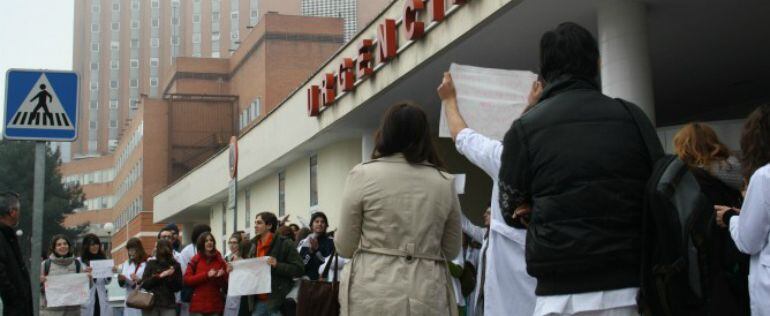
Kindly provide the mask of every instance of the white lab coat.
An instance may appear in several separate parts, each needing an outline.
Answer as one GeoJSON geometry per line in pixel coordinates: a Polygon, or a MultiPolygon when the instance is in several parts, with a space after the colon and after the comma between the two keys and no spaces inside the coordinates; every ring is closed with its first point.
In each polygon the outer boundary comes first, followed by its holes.
{"type": "Polygon", "coordinates": [[[483,293],[484,297],[484,315],[532,315],[536,301],[535,294],[536,280],[526,273],[525,248],[526,231],[508,226],[505,222],[499,206],[498,177],[501,164],[502,143],[484,136],[467,127],[458,134],[455,143],[457,150],[471,162],[487,173],[493,179],[493,186],[491,200],[491,219],[490,230],[486,248],[486,267],[483,293]]]}
{"type": "MultiPolygon", "coordinates": [[[[459,278],[452,276],[452,280],[455,296],[456,301],[458,306],[466,306],[466,301],[465,297],[463,297],[461,289],[461,283],[459,278]]],[[[456,258],[455,257],[451,262],[464,268],[465,260],[463,251],[461,251],[456,258]]]]}
{"type": "Polygon", "coordinates": [[[112,316],[112,310],[109,305],[109,301],[108,292],[106,286],[113,280],[110,278],[101,278],[99,279],[93,279],[96,281],[93,282],[89,292],[89,301],[81,307],[81,316],[90,316],[95,315],[95,303],[97,296],[99,301],[99,307],[100,316],[112,316]]]}
{"type": "MultiPolygon", "coordinates": [[[[131,292],[138,290],[138,288],[135,288],[136,284],[131,280],[131,274],[136,274],[140,279],[144,272],[146,266],[146,262],[142,262],[137,269],[137,266],[132,262],[128,261],[123,264],[122,272],[121,273],[126,279],[124,286],[126,290],[126,299],[131,292]]],[[[126,306],[123,315],[126,316],[142,316],[142,310],[138,309],[130,308],[126,306]]]]}
{"type": "Polygon", "coordinates": [[[751,177],[744,202],[739,216],[733,217],[730,221],[729,226],[731,235],[738,249],[742,252],[750,255],[749,278],[749,288],[751,315],[770,315],[770,272],[770,221],[770,163],[757,170],[751,177]]]}

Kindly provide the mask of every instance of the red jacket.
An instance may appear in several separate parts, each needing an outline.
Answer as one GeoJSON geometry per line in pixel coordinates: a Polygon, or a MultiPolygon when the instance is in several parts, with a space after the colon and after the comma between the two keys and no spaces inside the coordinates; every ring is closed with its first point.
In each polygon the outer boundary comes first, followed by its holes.
{"type": "Polygon", "coordinates": [[[190,305],[190,312],[197,313],[222,313],[224,309],[224,290],[226,290],[228,276],[226,272],[227,267],[225,262],[220,253],[216,251],[215,255],[207,261],[204,254],[198,253],[191,260],[184,275],[184,285],[194,288],[190,305]],[[225,274],[220,277],[208,278],[208,272],[212,269],[217,270],[221,269],[225,270],[225,274]]]}

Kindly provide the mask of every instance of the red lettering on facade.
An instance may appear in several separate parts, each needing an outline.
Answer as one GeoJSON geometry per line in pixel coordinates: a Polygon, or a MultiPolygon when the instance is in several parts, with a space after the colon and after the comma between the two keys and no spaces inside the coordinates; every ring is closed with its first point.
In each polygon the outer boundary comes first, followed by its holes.
{"type": "Polygon", "coordinates": [[[329,106],[333,104],[336,98],[336,77],[334,73],[326,73],[322,82],[322,101],[324,106],[329,106]]]}
{"type": "MultiPolygon", "coordinates": [[[[419,17],[419,13],[425,9],[423,0],[406,0],[404,8],[404,25],[408,41],[409,40],[416,40],[423,37],[425,27],[424,22],[418,21],[417,20],[419,17]]],[[[431,2],[440,2],[444,0],[434,0],[431,2]]]]}
{"type": "Polygon", "coordinates": [[[363,79],[373,73],[373,64],[372,55],[373,41],[369,39],[365,39],[359,44],[358,51],[359,54],[357,58],[357,76],[359,79],[363,79]]]}
{"type": "Polygon", "coordinates": [[[439,22],[443,21],[445,17],[445,4],[444,0],[432,0],[430,3],[432,15],[432,21],[439,22]]]}
{"type": "Polygon", "coordinates": [[[312,117],[318,116],[319,112],[320,104],[320,89],[317,85],[313,85],[307,90],[308,100],[307,104],[308,110],[308,115],[312,117]]]}
{"type": "Polygon", "coordinates": [[[354,90],[355,76],[354,61],[350,58],[344,58],[342,62],[339,67],[338,76],[338,83],[339,89],[345,92],[349,92],[354,90]]]}
{"type": "Polygon", "coordinates": [[[378,62],[382,64],[394,58],[397,52],[396,31],[396,24],[394,19],[385,19],[385,21],[378,26],[377,38],[378,44],[378,62]]]}
{"type": "Polygon", "coordinates": [[[455,5],[462,5],[466,4],[469,0],[452,0],[452,4],[455,5]]]}

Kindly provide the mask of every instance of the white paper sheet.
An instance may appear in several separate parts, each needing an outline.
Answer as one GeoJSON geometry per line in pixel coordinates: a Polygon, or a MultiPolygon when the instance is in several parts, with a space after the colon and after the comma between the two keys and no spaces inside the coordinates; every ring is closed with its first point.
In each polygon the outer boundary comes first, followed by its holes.
{"type": "MultiPolygon", "coordinates": [[[[463,65],[453,63],[450,67],[450,71],[457,93],[457,100],[460,113],[468,126],[481,134],[501,141],[515,119],[519,117],[527,103],[527,98],[533,82],[537,79],[537,75],[529,71],[523,71],[485,68],[463,65]]],[[[439,137],[451,137],[446,121],[444,105],[442,105],[439,127],[439,137]]]]}
{"type": "Polygon", "coordinates": [[[465,185],[466,179],[466,175],[464,174],[454,174],[454,183],[456,194],[464,194],[465,185]]]}
{"type": "Polygon", "coordinates": [[[260,257],[258,258],[239,260],[232,262],[233,270],[229,273],[228,296],[240,296],[271,293],[271,268],[267,261],[267,257],[260,257]]]}
{"type": "Polygon", "coordinates": [[[47,307],[75,306],[87,303],[89,299],[89,277],[84,273],[56,275],[46,277],[45,288],[45,294],[47,307]]]}
{"type": "Polygon", "coordinates": [[[110,259],[105,260],[94,260],[90,261],[90,266],[92,269],[92,278],[109,278],[113,276],[114,260],[110,259]]]}

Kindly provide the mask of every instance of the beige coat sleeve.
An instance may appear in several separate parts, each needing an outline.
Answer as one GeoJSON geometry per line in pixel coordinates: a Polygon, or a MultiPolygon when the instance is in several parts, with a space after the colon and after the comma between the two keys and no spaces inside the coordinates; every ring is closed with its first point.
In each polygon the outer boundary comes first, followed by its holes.
{"type": "Polygon", "coordinates": [[[357,166],[352,169],[348,175],[343,193],[340,225],[334,239],[336,250],[339,255],[346,258],[351,258],[358,246],[361,238],[362,230],[363,196],[364,178],[361,170],[357,166]]]}
{"type": "Polygon", "coordinates": [[[447,260],[451,260],[457,256],[461,250],[462,244],[461,211],[459,199],[456,194],[453,194],[452,208],[446,221],[442,239],[442,250],[447,260]]]}

